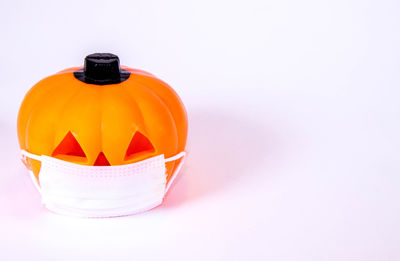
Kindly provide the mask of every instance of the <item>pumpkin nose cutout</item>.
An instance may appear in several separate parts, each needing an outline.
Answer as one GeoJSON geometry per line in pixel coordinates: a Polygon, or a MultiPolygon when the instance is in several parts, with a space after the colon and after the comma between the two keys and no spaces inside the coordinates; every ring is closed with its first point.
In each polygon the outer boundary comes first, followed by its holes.
{"type": "Polygon", "coordinates": [[[110,166],[110,164],[103,152],[100,152],[94,164],[94,166],[110,166]]]}

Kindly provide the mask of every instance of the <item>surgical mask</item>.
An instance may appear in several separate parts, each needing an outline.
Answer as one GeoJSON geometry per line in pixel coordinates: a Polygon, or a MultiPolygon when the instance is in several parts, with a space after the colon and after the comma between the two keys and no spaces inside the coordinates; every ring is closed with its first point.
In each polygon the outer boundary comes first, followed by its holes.
{"type": "Polygon", "coordinates": [[[25,157],[40,161],[41,165],[38,184],[36,178],[31,171],[32,178],[41,195],[43,204],[50,210],[57,213],[66,215],[84,217],[108,217],[129,215],[149,210],[161,204],[165,195],[183,164],[183,158],[179,163],[169,182],[167,182],[166,168],[165,163],[175,161],[185,156],[185,152],[182,152],[172,157],[165,159],[163,155],[158,155],[142,161],[125,165],[111,166],[89,166],[77,164],[44,155],[39,156],[22,150],[23,161],[25,157]]]}

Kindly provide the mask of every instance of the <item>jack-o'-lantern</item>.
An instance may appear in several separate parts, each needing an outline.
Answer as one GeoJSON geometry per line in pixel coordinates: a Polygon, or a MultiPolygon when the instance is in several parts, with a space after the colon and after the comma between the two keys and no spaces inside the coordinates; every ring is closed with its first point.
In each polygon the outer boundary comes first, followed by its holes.
{"type": "MultiPolygon", "coordinates": [[[[174,90],[164,82],[149,73],[119,65],[119,60],[117,56],[110,54],[99,53],[86,56],[84,67],[76,67],[64,70],[40,81],[26,94],[21,106],[18,117],[18,136],[21,149],[32,155],[39,155],[76,165],[91,166],[90,170],[103,170],[110,166],[120,166],[133,164],[160,155],[164,155],[166,159],[184,151],[187,137],[187,118],[184,106],[180,99],[174,90]]],[[[26,166],[30,169],[41,186],[41,168],[43,163],[33,157],[26,156],[24,161],[26,166]]],[[[165,177],[167,184],[180,165],[181,159],[165,162],[165,177]]]]}

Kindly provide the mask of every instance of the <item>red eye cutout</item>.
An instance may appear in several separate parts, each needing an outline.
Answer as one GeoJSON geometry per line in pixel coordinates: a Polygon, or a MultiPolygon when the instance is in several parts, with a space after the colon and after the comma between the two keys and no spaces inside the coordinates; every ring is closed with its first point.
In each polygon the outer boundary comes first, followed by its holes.
{"type": "MultiPolygon", "coordinates": [[[[126,151],[125,160],[131,160],[143,155],[147,153],[151,153],[155,152],[155,150],[149,139],[140,132],[136,132],[133,137],[126,151]]],[[[86,156],[82,148],[72,133],[68,132],[64,138],[55,149],[52,154],[53,157],[58,156],[71,156],[78,157],[86,159],[86,156]]],[[[96,166],[109,166],[111,165],[103,152],[100,152],[97,157],[93,165],[96,166]]]]}
{"type": "Polygon", "coordinates": [[[131,141],[126,153],[125,160],[129,160],[135,158],[135,157],[144,153],[153,153],[155,150],[153,146],[147,137],[145,137],[142,133],[138,132],[136,132],[131,141]]]}
{"type": "Polygon", "coordinates": [[[63,155],[75,156],[80,157],[86,157],[86,156],[83,150],[78,142],[71,132],[68,132],[67,134],[61,142],[52,153],[52,156],[63,155]]]}

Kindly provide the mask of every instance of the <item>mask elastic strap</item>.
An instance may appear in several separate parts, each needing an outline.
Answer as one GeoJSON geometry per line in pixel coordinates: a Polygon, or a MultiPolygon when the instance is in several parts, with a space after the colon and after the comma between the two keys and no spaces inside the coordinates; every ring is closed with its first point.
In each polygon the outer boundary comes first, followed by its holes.
{"type": "MultiPolygon", "coordinates": [[[[21,150],[21,154],[26,157],[36,160],[41,161],[41,156],[30,153],[24,150],[21,150]]],[[[185,156],[185,152],[182,152],[178,154],[169,158],[165,159],[165,162],[169,162],[174,161],[180,159],[180,158],[185,156]]]]}
{"type": "MultiPolygon", "coordinates": [[[[23,156],[36,160],[41,162],[41,156],[30,153],[24,150],[21,150],[22,157],[23,156]]],[[[41,189],[37,179],[34,175],[32,171],[33,170],[29,170],[29,173],[32,180],[34,184],[34,185],[41,195],[41,189]]]]}
{"type": "Polygon", "coordinates": [[[187,153],[183,151],[176,155],[169,158],[165,159],[165,162],[169,162],[177,160],[181,158],[182,158],[181,162],[180,162],[172,176],[168,183],[167,182],[165,193],[167,193],[170,187],[174,181],[178,173],[179,173],[184,161],[184,158],[186,154],[187,153]]]}
{"type": "Polygon", "coordinates": [[[41,156],[30,153],[24,150],[21,150],[21,154],[26,157],[36,160],[41,161],[41,156]]]}
{"type": "Polygon", "coordinates": [[[177,154],[176,155],[169,158],[165,159],[165,162],[168,162],[177,160],[185,156],[186,153],[184,151],[182,152],[181,152],[177,154]]]}

